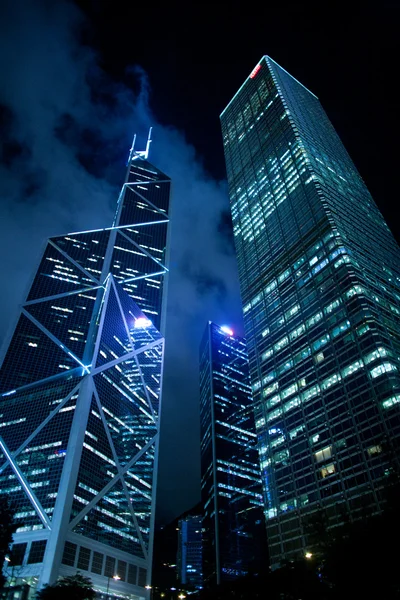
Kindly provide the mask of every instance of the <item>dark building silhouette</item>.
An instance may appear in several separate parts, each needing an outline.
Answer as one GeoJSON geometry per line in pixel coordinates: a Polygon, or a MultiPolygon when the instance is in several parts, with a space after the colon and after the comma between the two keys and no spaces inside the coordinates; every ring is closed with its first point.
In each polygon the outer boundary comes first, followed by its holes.
{"type": "Polygon", "coordinates": [[[263,545],[264,520],[262,513],[262,495],[251,391],[249,383],[248,362],[245,341],[227,328],[209,322],[202,340],[200,354],[201,475],[203,519],[203,575],[205,584],[219,583],[242,576],[258,569],[265,556],[263,545]]]}
{"type": "Polygon", "coordinates": [[[177,560],[177,569],[178,579],[182,587],[201,589],[203,586],[202,563],[202,517],[196,514],[190,515],[179,520],[179,530],[177,560]]]}

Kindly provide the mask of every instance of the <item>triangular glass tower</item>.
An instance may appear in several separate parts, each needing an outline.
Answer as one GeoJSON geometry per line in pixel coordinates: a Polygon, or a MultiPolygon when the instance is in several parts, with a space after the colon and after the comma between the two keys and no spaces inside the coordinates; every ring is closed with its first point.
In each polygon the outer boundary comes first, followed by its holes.
{"type": "Polygon", "coordinates": [[[167,240],[170,179],[147,161],[149,141],[145,153],[131,150],[126,179],[119,198],[113,226],[107,229],[74,233],[49,240],[4,358],[0,374],[0,494],[7,494],[16,508],[17,529],[12,550],[12,576],[8,582],[16,588],[36,587],[79,571],[91,578],[101,599],[117,597],[133,600],[147,597],[152,555],[160,408],[164,344],[163,338],[167,265],[167,240]]]}

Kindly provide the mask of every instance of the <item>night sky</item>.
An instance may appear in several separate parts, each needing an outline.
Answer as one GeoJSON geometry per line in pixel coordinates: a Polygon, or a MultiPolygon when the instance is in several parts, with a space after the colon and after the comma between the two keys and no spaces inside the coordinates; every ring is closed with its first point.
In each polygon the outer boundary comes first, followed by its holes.
{"type": "Polygon", "coordinates": [[[174,180],[171,214],[171,264],[166,341],[166,381],[163,402],[158,509],[158,522],[168,521],[196,503],[199,498],[198,345],[207,320],[231,325],[236,332],[243,333],[240,300],[229,215],[219,115],[264,53],[272,57],[318,96],[396,237],[400,239],[398,179],[398,78],[400,9],[397,1],[299,2],[155,2],[24,0],[1,0],[0,7],[0,243],[2,290],[0,297],[0,337],[7,337],[15,324],[18,304],[23,300],[47,238],[68,232],[109,226],[125,171],[126,161],[133,133],[138,133],[139,145],[144,145],[148,126],[154,126],[150,160],[174,180]]]}

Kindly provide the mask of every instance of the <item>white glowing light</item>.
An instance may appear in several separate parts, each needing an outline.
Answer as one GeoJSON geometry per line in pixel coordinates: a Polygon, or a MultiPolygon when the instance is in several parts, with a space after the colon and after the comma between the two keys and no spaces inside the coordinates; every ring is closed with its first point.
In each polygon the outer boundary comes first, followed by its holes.
{"type": "Polygon", "coordinates": [[[136,319],[134,323],[134,328],[147,328],[151,326],[152,326],[152,322],[148,319],[145,317],[140,317],[136,319]]]}
{"type": "Polygon", "coordinates": [[[227,326],[221,326],[220,329],[225,333],[231,336],[233,336],[233,330],[231,329],[227,326]]]}

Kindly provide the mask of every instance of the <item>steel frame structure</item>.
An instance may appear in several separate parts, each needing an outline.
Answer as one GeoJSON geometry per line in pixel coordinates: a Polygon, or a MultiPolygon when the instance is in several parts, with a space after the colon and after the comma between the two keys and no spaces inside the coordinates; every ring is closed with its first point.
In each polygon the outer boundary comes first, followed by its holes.
{"type": "Polygon", "coordinates": [[[113,228],[74,233],[49,240],[0,372],[2,387],[0,405],[4,421],[0,426],[0,491],[17,497],[16,506],[25,503],[25,512],[21,512],[21,523],[28,522],[15,535],[14,543],[26,543],[28,547],[20,572],[21,577],[35,576],[39,579],[38,586],[56,580],[58,576],[75,572],[81,558],[77,549],[73,563],[63,560],[67,542],[90,552],[90,565],[95,552],[102,552],[138,575],[110,583],[104,563],[101,573],[89,574],[100,593],[107,588],[129,598],[147,597],[145,586],[150,584],[153,539],[161,393],[163,371],[164,339],[150,318],[154,313],[158,327],[164,322],[165,302],[166,252],[170,180],[147,162],[150,135],[145,152],[130,151],[127,176],[119,198],[113,228]],[[47,541],[42,561],[36,565],[28,559],[31,546],[38,539],[47,541]],[[101,466],[93,476],[103,483],[100,490],[87,484],[88,461],[101,466]],[[54,452],[60,465],[52,482],[48,464],[55,463],[46,446],[54,452]],[[43,469],[33,468],[33,457],[42,461],[43,469]],[[61,430],[68,445],[59,451],[61,430]],[[138,218],[127,224],[123,211],[138,218]],[[48,434],[48,443],[31,446],[48,434]],[[44,495],[43,490],[50,483],[54,493],[44,495]],[[38,348],[47,354],[31,358],[38,348]],[[140,284],[143,298],[133,294],[140,284]],[[91,247],[104,248],[94,254],[91,247]],[[152,286],[147,297],[145,286],[152,286]],[[39,470],[46,472],[41,480],[39,470]],[[32,509],[26,511],[26,500],[32,509]],[[99,522],[105,531],[99,531],[99,522]]]}

